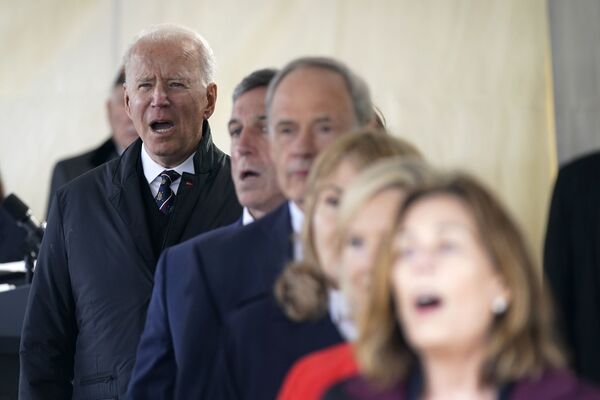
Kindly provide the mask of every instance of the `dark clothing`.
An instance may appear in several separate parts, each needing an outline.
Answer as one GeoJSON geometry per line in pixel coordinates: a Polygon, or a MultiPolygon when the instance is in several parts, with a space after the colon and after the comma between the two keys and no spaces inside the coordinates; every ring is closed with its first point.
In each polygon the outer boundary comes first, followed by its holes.
{"type": "Polygon", "coordinates": [[[301,400],[318,399],[322,397],[327,389],[333,385],[356,375],[359,373],[352,344],[348,342],[343,342],[318,351],[313,352],[301,358],[290,370],[286,376],[278,395],[278,400],[301,400]]]}
{"type": "MultiPolygon", "coordinates": [[[[530,400],[534,399],[555,400],[600,400],[600,390],[579,380],[569,372],[565,370],[546,371],[539,379],[524,379],[510,386],[510,391],[499,391],[498,400],[530,400]]],[[[385,390],[376,390],[362,375],[342,382],[332,387],[322,399],[329,400],[415,400],[419,397],[411,388],[409,384],[400,382],[385,390]]]]}
{"type": "Polygon", "coordinates": [[[155,251],[154,255],[157,260],[161,253],[164,248],[164,243],[166,236],[167,228],[170,222],[171,216],[163,213],[159,209],[155,200],[151,192],[147,181],[141,170],[140,183],[140,188],[143,200],[144,211],[148,222],[148,227],[152,243],[152,247],[155,251]]]}
{"type": "Polygon", "coordinates": [[[287,203],[253,223],[242,227],[227,227],[211,232],[169,249],[163,253],[157,267],[156,282],[149,308],[145,327],[140,342],[129,392],[131,399],[207,399],[222,338],[223,322],[231,312],[250,301],[271,292],[274,281],[285,264],[292,259],[292,230],[290,214],[287,203]]]}
{"type": "Polygon", "coordinates": [[[549,214],[544,255],[544,272],[553,292],[564,338],[571,355],[575,372],[580,376],[600,385],[600,153],[596,153],[571,162],[560,169],[555,186],[549,214]]]}
{"type": "MultiPolygon", "coordinates": [[[[21,370],[20,395],[25,399],[96,399],[115,398],[125,395],[152,290],[155,266],[159,252],[152,245],[140,187],[141,160],[140,155],[142,143],[139,139],[118,159],[113,160],[85,174],[59,189],[53,205],[35,273],[21,337],[21,370]]],[[[207,122],[203,130],[203,136],[194,158],[195,174],[183,174],[162,247],[166,247],[236,220],[241,214],[231,179],[229,158],[213,144],[207,122]]]]}
{"type": "Polygon", "coordinates": [[[215,378],[216,392],[211,398],[219,399],[252,400],[275,399],[287,373],[296,361],[304,355],[344,341],[328,314],[314,321],[294,322],[287,318],[273,297],[269,295],[262,299],[250,303],[232,313],[228,319],[224,331],[223,350],[221,354],[215,378]]]}
{"type": "Polygon", "coordinates": [[[48,201],[47,213],[49,214],[52,201],[58,189],[62,186],[86,172],[103,164],[119,156],[115,145],[111,137],[98,147],[82,154],[59,161],[55,166],[53,170],[48,201]]]}
{"type": "Polygon", "coordinates": [[[6,263],[16,261],[23,260],[26,252],[26,239],[27,233],[24,228],[18,226],[12,217],[0,206],[0,263],[6,263]]]}

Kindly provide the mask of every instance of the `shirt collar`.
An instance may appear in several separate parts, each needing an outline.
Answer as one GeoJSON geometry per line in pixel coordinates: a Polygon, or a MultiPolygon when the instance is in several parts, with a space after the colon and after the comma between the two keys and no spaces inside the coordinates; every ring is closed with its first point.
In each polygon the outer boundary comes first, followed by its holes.
{"type": "Polygon", "coordinates": [[[247,207],[244,207],[243,209],[242,220],[242,225],[244,226],[249,224],[255,221],[254,217],[252,216],[247,207]]]}
{"type": "Polygon", "coordinates": [[[181,175],[185,172],[192,174],[196,173],[195,172],[195,168],[193,160],[195,153],[191,155],[184,161],[180,164],[175,167],[171,168],[166,168],[157,163],[153,160],[151,158],[147,152],[144,144],[142,144],[141,153],[141,158],[144,175],[148,183],[150,183],[156,179],[165,169],[174,170],[181,175]]]}
{"type": "Polygon", "coordinates": [[[341,335],[348,341],[354,341],[357,337],[357,331],[356,326],[351,316],[350,308],[346,299],[346,298],[340,290],[336,289],[330,288],[328,292],[329,299],[328,303],[329,313],[332,321],[336,326],[341,335]]]}
{"type": "Polygon", "coordinates": [[[293,233],[293,256],[295,261],[301,261],[303,258],[303,251],[301,237],[301,232],[304,218],[304,214],[302,210],[293,202],[289,200],[288,205],[290,214],[293,233]]]}
{"type": "Polygon", "coordinates": [[[300,235],[304,219],[304,213],[293,201],[289,201],[289,211],[291,216],[291,220],[293,232],[297,235],[300,235]]]}

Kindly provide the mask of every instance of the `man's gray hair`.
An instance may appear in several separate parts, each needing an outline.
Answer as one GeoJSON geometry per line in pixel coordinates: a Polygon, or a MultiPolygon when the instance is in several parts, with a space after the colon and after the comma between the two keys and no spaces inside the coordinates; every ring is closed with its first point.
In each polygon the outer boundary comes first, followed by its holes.
{"type": "Polygon", "coordinates": [[[201,69],[199,72],[202,83],[206,86],[211,83],[214,83],[214,77],[216,69],[216,60],[212,49],[206,40],[198,33],[186,27],[172,24],[160,24],[151,27],[140,32],[126,51],[124,57],[124,63],[126,72],[128,64],[138,44],[142,42],[156,42],[176,40],[178,41],[189,40],[192,42],[196,50],[201,69]]]}
{"type": "Polygon", "coordinates": [[[368,87],[365,82],[345,65],[335,59],[323,57],[303,57],[294,60],[289,63],[274,77],[269,86],[266,98],[267,111],[270,112],[273,99],[276,89],[281,82],[287,75],[296,70],[306,68],[317,68],[329,70],[340,75],[343,79],[351,99],[355,116],[360,127],[370,123],[374,115],[373,107],[368,87]]]}
{"type": "Polygon", "coordinates": [[[236,86],[233,92],[232,100],[234,102],[242,95],[256,88],[263,87],[267,87],[277,73],[277,69],[261,69],[253,72],[247,76],[243,78],[241,82],[236,86]]]}

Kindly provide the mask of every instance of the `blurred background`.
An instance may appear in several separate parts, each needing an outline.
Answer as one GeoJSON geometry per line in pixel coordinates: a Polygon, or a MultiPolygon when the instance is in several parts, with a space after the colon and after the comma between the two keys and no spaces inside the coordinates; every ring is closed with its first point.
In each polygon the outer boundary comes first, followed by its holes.
{"type": "Polygon", "coordinates": [[[305,55],[326,55],[342,59],[368,82],[375,102],[385,116],[390,131],[414,142],[435,165],[464,168],[486,181],[518,217],[539,259],[551,189],[558,163],[600,147],[600,72],[600,23],[600,0],[276,0],[218,1],[186,0],[44,0],[32,1],[0,0],[0,139],[0,170],[7,194],[13,192],[25,201],[39,219],[45,216],[51,169],[57,160],[94,148],[110,135],[104,104],[126,48],[138,31],[153,24],[167,22],[183,24],[200,32],[211,43],[218,61],[217,81],[219,93],[216,112],[210,120],[216,143],[227,152],[230,144],[225,126],[230,113],[232,88],[248,73],[259,67],[280,67],[293,58],[305,55]]]}

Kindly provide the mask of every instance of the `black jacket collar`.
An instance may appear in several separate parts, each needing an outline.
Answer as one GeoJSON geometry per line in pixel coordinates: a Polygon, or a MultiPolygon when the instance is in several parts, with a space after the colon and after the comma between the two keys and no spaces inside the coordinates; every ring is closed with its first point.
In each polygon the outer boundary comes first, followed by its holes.
{"type": "MultiPolygon", "coordinates": [[[[149,271],[153,271],[156,262],[149,233],[149,229],[142,203],[143,201],[138,171],[142,171],[141,162],[141,152],[142,140],[139,139],[129,146],[118,160],[114,160],[117,164],[113,172],[112,178],[113,186],[110,200],[129,230],[139,251],[149,267],[149,271]]],[[[199,195],[203,183],[211,173],[218,165],[218,158],[224,155],[213,143],[208,122],[206,120],[203,125],[203,134],[194,157],[195,175],[183,173],[180,191],[184,191],[182,186],[188,186],[193,189],[185,194],[186,198],[179,207],[177,204],[174,215],[175,221],[170,229],[167,245],[171,245],[177,242],[186,225],[189,221],[188,217],[193,210],[199,195]]]]}

